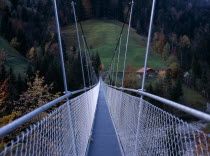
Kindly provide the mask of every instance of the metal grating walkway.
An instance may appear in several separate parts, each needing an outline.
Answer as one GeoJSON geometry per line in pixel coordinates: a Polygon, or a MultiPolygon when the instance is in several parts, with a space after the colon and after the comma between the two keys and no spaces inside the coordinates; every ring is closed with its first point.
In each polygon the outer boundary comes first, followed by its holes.
{"type": "Polygon", "coordinates": [[[109,112],[105,99],[102,87],[102,85],[101,84],[99,94],[98,103],[96,111],[95,121],[93,129],[93,133],[92,138],[93,138],[93,142],[90,143],[89,151],[88,155],[91,156],[120,156],[122,155],[121,152],[117,138],[115,131],[109,112]]]}

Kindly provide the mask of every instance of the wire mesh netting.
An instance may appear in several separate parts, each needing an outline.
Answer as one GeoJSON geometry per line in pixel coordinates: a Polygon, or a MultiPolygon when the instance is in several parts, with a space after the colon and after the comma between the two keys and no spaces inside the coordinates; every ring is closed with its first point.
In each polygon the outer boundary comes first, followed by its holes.
{"type": "Polygon", "coordinates": [[[107,86],[105,83],[102,83],[106,101],[116,129],[123,151],[126,156],[135,155],[143,156],[150,155],[165,155],[163,156],[172,155],[186,155],[190,156],[199,155],[209,155],[210,147],[209,145],[210,141],[210,137],[203,132],[197,129],[186,122],[168,113],[146,101],[138,97],[132,96],[107,86]]]}
{"type": "Polygon", "coordinates": [[[11,146],[5,146],[5,150],[0,153],[0,155],[13,155],[17,156],[22,155],[31,155],[48,156],[56,155],[54,156],[73,155],[85,155],[90,136],[96,108],[98,96],[99,88],[99,83],[96,87],[85,93],[71,100],[70,103],[66,103],[61,106],[50,113],[35,125],[31,125],[30,128],[23,132],[17,137],[16,141],[11,141],[11,146]]]}

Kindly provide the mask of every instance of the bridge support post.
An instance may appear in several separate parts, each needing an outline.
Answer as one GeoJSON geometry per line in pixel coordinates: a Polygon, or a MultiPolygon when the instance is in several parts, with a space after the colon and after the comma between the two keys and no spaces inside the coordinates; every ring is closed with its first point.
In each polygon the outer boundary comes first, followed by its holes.
{"type": "MultiPolygon", "coordinates": [[[[54,0],[54,9],[56,21],[56,24],[58,36],[59,48],[61,63],[62,68],[63,80],[64,84],[65,94],[68,94],[67,80],[66,79],[65,65],[63,53],[62,43],[60,29],[60,25],[58,16],[57,5],[56,0],[54,0]]],[[[70,120],[70,128],[72,133],[74,145],[73,150],[74,153],[72,153],[76,156],[76,148],[75,135],[73,125],[72,118],[70,110],[70,102],[69,98],[65,99],[67,100],[68,108],[68,113],[70,120]]]]}
{"type": "Polygon", "coordinates": [[[68,90],[66,77],[65,66],[63,52],[61,37],[60,29],[59,18],[58,19],[57,5],[56,0],[54,0],[54,9],[56,21],[56,24],[58,36],[59,48],[61,62],[62,70],[63,78],[65,93],[66,95],[68,92],[68,90]]]}
{"type": "MultiPolygon", "coordinates": [[[[155,8],[156,0],[153,0],[153,2],[152,7],[150,20],[149,31],[147,43],[146,54],[145,56],[144,71],[142,83],[142,87],[141,89],[144,93],[145,87],[146,75],[147,69],[146,71],[147,67],[148,57],[150,46],[151,36],[152,32],[152,28],[154,16],[155,8]]],[[[140,117],[142,113],[143,105],[143,96],[142,94],[140,101],[139,111],[138,116],[137,131],[136,134],[135,149],[135,155],[137,156],[138,154],[138,142],[139,132],[141,127],[140,122],[140,117]]]]}

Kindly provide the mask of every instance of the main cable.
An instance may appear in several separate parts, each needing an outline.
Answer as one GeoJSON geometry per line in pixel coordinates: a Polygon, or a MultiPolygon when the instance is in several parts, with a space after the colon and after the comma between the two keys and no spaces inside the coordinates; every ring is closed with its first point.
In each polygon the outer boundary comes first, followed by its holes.
{"type": "MultiPolygon", "coordinates": [[[[115,48],[114,53],[111,60],[110,64],[108,68],[108,71],[105,76],[112,73],[109,72],[111,72],[110,69],[111,71],[111,66],[113,62],[113,60],[117,52],[118,47],[120,43],[121,38],[124,30],[127,19],[129,15],[129,13],[131,9],[131,8],[130,6],[126,14],[123,24],[122,29],[121,29],[119,37],[115,48]]],[[[110,78],[109,76],[108,78],[110,78]]],[[[109,81],[111,81],[110,79],[109,81]]]]}
{"type": "MultiPolygon", "coordinates": [[[[87,42],[86,35],[85,35],[83,27],[81,22],[79,22],[80,27],[83,35],[85,44],[87,49],[87,55],[89,60],[90,66],[89,65],[90,70],[91,74],[90,72],[91,80],[93,81],[93,76],[94,76],[92,64],[91,53],[90,49],[87,42]]],[[[93,82],[92,83],[93,86],[93,82]]]]}
{"type": "Polygon", "coordinates": [[[85,78],[84,73],[83,63],[82,56],[81,46],[79,33],[78,29],[77,20],[75,8],[75,4],[73,0],[71,4],[72,4],[72,5],[74,16],[76,28],[76,32],[77,36],[79,49],[80,55],[80,60],[81,64],[82,74],[83,80],[84,88],[86,88],[85,78]]]}
{"type": "Polygon", "coordinates": [[[124,61],[123,78],[122,76],[122,89],[124,86],[124,82],[125,74],[126,62],[128,47],[128,45],[130,33],[131,24],[132,18],[133,8],[134,4],[133,0],[132,0],[131,5],[130,17],[129,21],[128,32],[127,36],[126,47],[124,61]]]}

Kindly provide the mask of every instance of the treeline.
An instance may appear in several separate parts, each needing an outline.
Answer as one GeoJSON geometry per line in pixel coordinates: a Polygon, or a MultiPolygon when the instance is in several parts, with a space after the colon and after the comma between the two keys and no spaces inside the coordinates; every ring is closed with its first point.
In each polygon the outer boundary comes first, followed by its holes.
{"type": "MultiPolygon", "coordinates": [[[[7,58],[7,54],[10,52],[0,48],[0,122],[0,126],[2,126],[46,103],[54,99],[63,94],[64,90],[58,42],[53,8],[53,4],[51,0],[30,1],[16,0],[5,0],[0,2],[0,36],[8,41],[12,47],[13,47],[24,56],[28,59],[28,65],[25,73],[15,74],[12,67],[8,67],[6,64],[7,58]]],[[[68,89],[71,91],[83,88],[83,83],[79,51],[77,44],[67,50],[65,43],[62,42],[66,71],[68,85],[68,89]]],[[[86,86],[92,85],[95,79],[91,79],[89,84],[87,68],[87,64],[89,69],[91,64],[96,72],[97,77],[98,76],[98,72],[101,67],[100,57],[98,53],[90,53],[91,60],[87,63],[83,51],[83,58],[85,77],[86,86]]],[[[64,24],[63,16],[62,12],[59,12],[62,24],[64,24]]],[[[74,22],[70,20],[69,22],[74,22]]]]}
{"type": "MultiPolygon", "coordinates": [[[[46,81],[50,83],[53,82],[55,91],[59,91],[63,90],[62,83],[62,77],[60,61],[59,48],[57,38],[57,34],[54,14],[54,10],[53,1],[49,0],[41,1],[43,0],[35,1],[11,0],[0,1],[0,5],[1,11],[0,13],[1,17],[1,24],[0,35],[6,39],[9,43],[23,55],[28,58],[29,62],[27,71],[30,71],[27,74],[29,77],[39,70],[41,76],[45,77],[46,81]]],[[[76,89],[81,88],[82,82],[80,59],[78,52],[77,45],[73,46],[72,48],[67,50],[65,45],[63,41],[63,49],[66,66],[67,74],[69,85],[72,90],[76,89]]],[[[58,7],[60,19],[62,25],[73,22],[73,17],[68,14],[72,14],[71,9],[71,2],[66,2],[62,3],[58,0],[58,7]]],[[[96,70],[97,73],[100,60],[99,54],[95,54],[90,54],[92,59],[93,66],[96,70]]],[[[87,73],[86,69],[84,73],[87,73]]],[[[76,7],[77,9],[80,7],[76,7]]]]}
{"type": "MultiPolygon", "coordinates": [[[[154,22],[152,46],[155,51],[164,58],[167,63],[168,68],[173,69],[172,78],[176,78],[181,73],[183,77],[185,84],[196,89],[201,92],[205,97],[209,98],[210,89],[209,85],[210,81],[210,52],[210,35],[210,20],[208,15],[210,14],[210,5],[208,1],[203,0],[199,1],[195,0],[174,0],[168,1],[160,0],[156,2],[156,6],[154,22]]],[[[5,38],[19,51],[26,56],[32,47],[41,47],[43,53],[47,56],[46,51],[51,51],[48,49],[53,49],[56,33],[54,19],[53,4],[51,0],[28,1],[18,0],[4,0],[0,4],[2,20],[1,21],[1,35],[5,38]]],[[[77,15],[79,20],[85,20],[94,18],[105,19],[116,19],[122,22],[129,7],[129,0],[75,0],[77,15]]],[[[147,35],[152,3],[152,0],[144,1],[138,0],[134,0],[134,11],[132,21],[132,27],[136,29],[137,33],[141,35],[147,35]]],[[[74,23],[73,14],[71,6],[71,1],[57,1],[58,5],[59,18],[62,26],[74,23]]]]}
{"type": "Polygon", "coordinates": [[[182,74],[184,82],[187,86],[192,87],[198,90],[204,96],[209,99],[210,97],[210,52],[209,54],[210,48],[210,17],[208,16],[210,13],[210,3],[206,1],[187,0],[189,1],[157,1],[157,6],[155,19],[154,24],[153,46],[154,50],[158,53],[165,59],[168,66],[173,72],[172,75],[177,77],[180,74],[182,74]]]}

